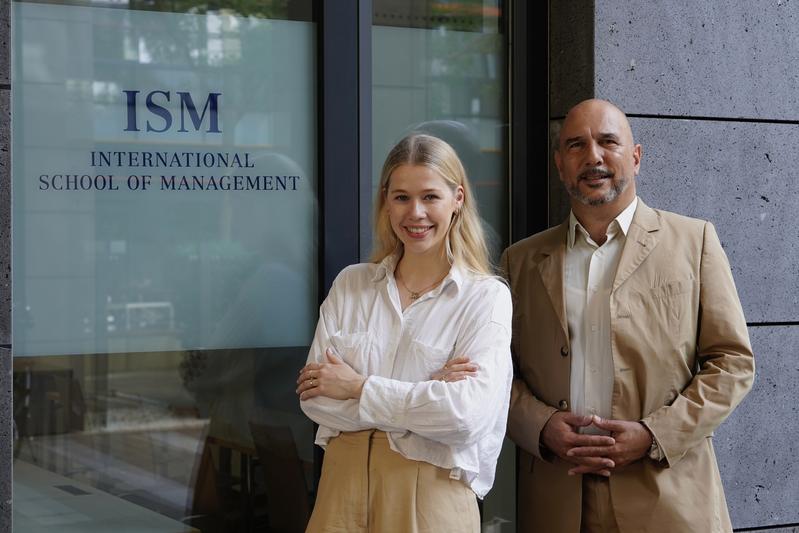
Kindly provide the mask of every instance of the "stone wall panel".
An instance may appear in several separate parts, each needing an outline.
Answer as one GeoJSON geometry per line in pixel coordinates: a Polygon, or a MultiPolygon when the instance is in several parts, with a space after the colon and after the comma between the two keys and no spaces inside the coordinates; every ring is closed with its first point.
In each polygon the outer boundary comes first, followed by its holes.
{"type": "Polygon", "coordinates": [[[643,146],[643,159],[638,184],[639,195],[651,206],[709,220],[714,223],[729,259],[748,322],[778,322],[799,320],[799,232],[795,223],[799,208],[799,168],[796,164],[795,146],[799,143],[799,128],[792,125],[658,119],[631,119],[635,139],[643,146]]]}
{"type": "Polygon", "coordinates": [[[799,71],[795,67],[799,44],[799,3],[788,0],[777,0],[752,4],[736,2],[704,2],[629,0],[624,2],[596,1],[595,36],[595,84],[597,96],[615,101],[630,114],[644,114],[792,120],[799,120],[799,71]]]}
{"type": "Polygon", "coordinates": [[[732,520],[735,528],[772,526],[799,523],[799,508],[795,505],[799,494],[799,465],[796,460],[799,450],[799,443],[796,438],[799,433],[799,327],[793,326],[760,327],[749,328],[756,361],[756,379],[752,390],[727,421],[716,431],[714,442],[732,520]]]}

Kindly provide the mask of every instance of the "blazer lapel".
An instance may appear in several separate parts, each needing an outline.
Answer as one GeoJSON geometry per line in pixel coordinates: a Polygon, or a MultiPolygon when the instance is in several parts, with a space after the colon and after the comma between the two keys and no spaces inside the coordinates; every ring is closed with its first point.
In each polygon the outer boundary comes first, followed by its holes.
{"type": "Polygon", "coordinates": [[[534,258],[543,283],[546,289],[565,336],[568,340],[568,327],[565,312],[564,269],[566,242],[566,237],[568,229],[568,218],[554,234],[554,240],[547,245],[540,248],[534,258]]]}
{"type": "Polygon", "coordinates": [[[652,251],[658,243],[657,233],[660,227],[659,218],[655,211],[647,206],[639,198],[637,207],[633,217],[619,263],[613,286],[613,292],[630,277],[652,251]]]}

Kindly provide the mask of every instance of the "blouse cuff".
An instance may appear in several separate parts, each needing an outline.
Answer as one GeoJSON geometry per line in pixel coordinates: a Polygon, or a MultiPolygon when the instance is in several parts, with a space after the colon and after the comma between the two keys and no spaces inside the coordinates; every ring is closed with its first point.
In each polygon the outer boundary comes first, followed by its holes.
{"type": "Polygon", "coordinates": [[[413,383],[403,382],[373,375],[367,378],[364,384],[359,403],[359,415],[362,422],[373,425],[378,428],[389,427],[398,428],[402,427],[402,415],[406,397],[414,385],[413,383]]]}

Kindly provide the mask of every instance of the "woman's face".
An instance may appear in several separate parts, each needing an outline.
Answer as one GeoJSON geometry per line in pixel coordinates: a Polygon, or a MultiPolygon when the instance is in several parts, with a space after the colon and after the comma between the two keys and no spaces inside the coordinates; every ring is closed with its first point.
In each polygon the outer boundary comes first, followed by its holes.
{"type": "Polygon", "coordinates": [[[461,207],[463,200],[463,188],[459,185],[454,191],[448,182],[435,171],[425,166],[404,164],[398,167],[390,175],[386,201],[386,207],[392,229],[404,246],[404,254],[409,255],[437,254],[443,252],[446,236],[454,212],[461,207]]]}

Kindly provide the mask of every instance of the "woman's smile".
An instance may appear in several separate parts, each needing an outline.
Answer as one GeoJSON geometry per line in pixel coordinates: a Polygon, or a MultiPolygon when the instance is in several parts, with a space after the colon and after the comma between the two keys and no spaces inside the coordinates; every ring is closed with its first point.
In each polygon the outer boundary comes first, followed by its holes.
{"type": "Polygon", "coordinates": [[[426,237],[434,226],[430,225],[421,226],[415,225],[417,226],[403,226],[403,227],[412,239],[422,239],[426,237]]]}

